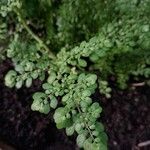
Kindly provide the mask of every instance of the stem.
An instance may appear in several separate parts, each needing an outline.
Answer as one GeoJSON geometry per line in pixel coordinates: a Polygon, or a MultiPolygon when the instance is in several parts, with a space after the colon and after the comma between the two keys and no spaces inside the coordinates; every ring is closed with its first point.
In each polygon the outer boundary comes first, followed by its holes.
{"type": "Polygon", "coordinates": [[[142,142],[138,144],[138,147],[142,147],[150,145],[150,140],[148,141],[142,142]]]}
{"type": "Polygon", "coordinates": [[[145,82],[140,82],[142,83],[133,83],[132,86],[139,87],[140,86],[144,86],[145,84],[145,82]]]}
{"type": "Polygon", "coordinates": [[[38,36],[34,33],[33,32],[28,26],[22,17],[18,10],[14,9],[14,10],[17,15],[23,26],[30,35],[39,43],[41,47],[42,47],[47,51],[45,52],[49,53],[49,57],[52,59],[55,59],[55,56],[44,43],[38,36]]]}

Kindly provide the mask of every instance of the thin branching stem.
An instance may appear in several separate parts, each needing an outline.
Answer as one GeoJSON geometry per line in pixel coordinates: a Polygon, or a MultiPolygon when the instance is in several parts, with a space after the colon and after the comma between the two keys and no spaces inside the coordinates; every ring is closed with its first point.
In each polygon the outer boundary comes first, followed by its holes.
{"type": "Polygon", "coordinates": [[[43,41],[32,31],[26,23],[19,11],[17,9],[13,10],[15,11],[17,15],[19,20],[23,26],[26,30],[32,37],[34,39],[39,43],[41,47],[45,49],[51,59],[55,59],[56,58],[52,51],[46,46],[48,45],[45,45],[43,41]]]}

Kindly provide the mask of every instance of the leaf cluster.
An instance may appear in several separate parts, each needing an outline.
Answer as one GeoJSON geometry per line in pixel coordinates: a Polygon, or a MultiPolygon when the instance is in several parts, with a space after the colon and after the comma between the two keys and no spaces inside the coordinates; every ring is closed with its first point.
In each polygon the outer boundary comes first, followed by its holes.
{"type": "Polygon", "coordinates": [[[54,120],[58,129],[64,128],[68,136],[73,135],[76,131],[77,135],[77,142],[78,146],[87,150],[107,150],[107,137],[102,124],[98,119],[101,115],[102,109],[98,102],[94,102],[91,97],[95,92],[96,88],[99,88],[100,93],[105,95],[107,98],[111,98],[111,89],[109,86],[108,79],[110,75],[116,77],[118,86],[123,89],[127,87],[126,83],[132,74],[136,78],[140,76],[147,78],[150,76],[150,25],[149,20],[150,12],[149,8],[150,4],[149,0],[96,0],[56,0],[2,0],[0,3],[0,43],[4,43],[9,42],[8,47],[4,46],[0,47],[0,50],[3,49],[7,52],[6,56],[12,60],[14,66],[14,70],[10,70],[5,77],[5,84],[9,87],[21,88],[24,84],[29,88],[32,84],[33,80],[38,78],[43,81],[42,90],[37,92],[33,95],[33,102],[31,108],[34,111],[38,111],[47,115],[53,108],[54,114],[54,120]]]}

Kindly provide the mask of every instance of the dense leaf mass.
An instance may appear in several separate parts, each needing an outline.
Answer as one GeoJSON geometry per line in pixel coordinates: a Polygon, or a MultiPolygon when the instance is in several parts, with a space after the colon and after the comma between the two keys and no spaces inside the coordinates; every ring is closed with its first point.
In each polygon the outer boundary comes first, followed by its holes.
{"type": "Polygon", "coordinates": [[[87,150],[106,150],[108,139],[103,126],[99,119],[102,109],[99,103],[92,101],[91,96],[98,86],[101,94],[104,94],[107,98],[111,98],[111,89],[109,86],[108,77],[113,75],[117,80],[118,86],[123,89],[127,87],[127,82],[131,75],[137,79],[140,75],[148,79],[150,76],[150,13],[150,0],[91,0],[28,0],[0,0],[0,60],[7,57],[11,59],[14,66],[14,70],[10,70],[5,77],[5,84],[9,87],[21,88],[24,84],[28,87],[32,86],[32,81],[38,78],[43,81],[43,91],[36,92],[33,96],[33,103],[31,107],[32,111],[38,111],[45,114],[49,113],[51,109],[55,109],[54,116],[54,120],[58,129],[65,128],[67,136],[70,136],[77,132],[77,142],[78,146],[87,150]]]}

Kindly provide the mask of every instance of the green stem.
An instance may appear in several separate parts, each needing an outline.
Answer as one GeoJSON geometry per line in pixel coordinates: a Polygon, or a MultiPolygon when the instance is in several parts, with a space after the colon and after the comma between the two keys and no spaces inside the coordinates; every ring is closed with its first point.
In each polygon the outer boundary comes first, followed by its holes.
{"type": "Polygon", "coordinates": [[[18,10],[14,10],[16,13],[23,26],[30,35],[40,44],[40,46],[44,48],[49,55],[49,56],[51,59],[55,59],[56,57],[55,56],[44,43],[36,34],[32,32],[32,31],[28,26],[22,17],[19,11],[18,10]]]}

